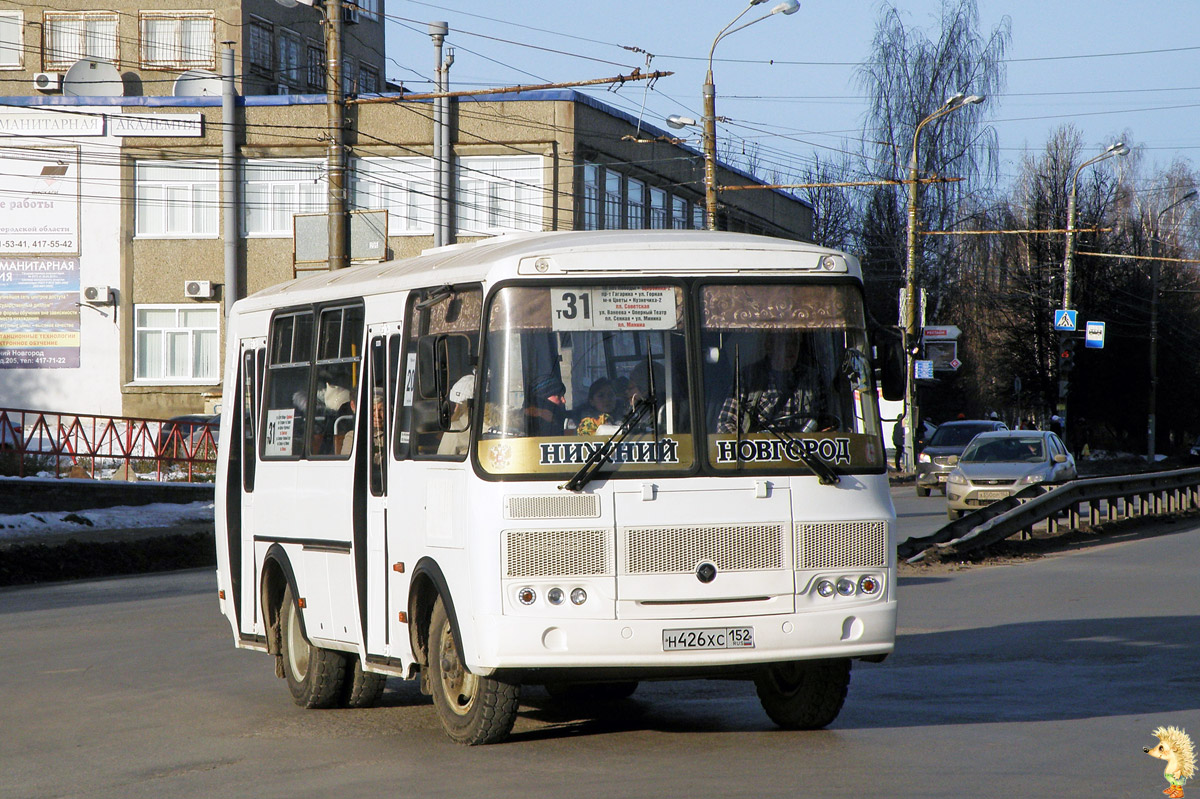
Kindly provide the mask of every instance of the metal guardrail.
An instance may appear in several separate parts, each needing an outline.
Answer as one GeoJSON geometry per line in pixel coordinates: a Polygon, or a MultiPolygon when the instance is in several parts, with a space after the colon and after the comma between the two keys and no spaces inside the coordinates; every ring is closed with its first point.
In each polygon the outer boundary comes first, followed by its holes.
{"type": "Polygon", "coordinates": [[[0,408],[0,471],[18,476],[48,471],[60,476],[75,474],[96,477],[99,470],[124,468],[127,476],[139,475],[158,480],[208,481],[215,472],[217,424],[181,421],[64,413],[0,408]]]}
{"type": "Polygon", "coordinates": [[[1105,521],[1175,512],[1200,507],[1200,467],[1179,470],[1079,479],[1053,487],[1035,485],[959,518],[927,536],[909,538],[897,546],[898,557],[909,562],[918,562],[931,550],[954,556],[965,554],[1024,532],[1031,536],[1035,525],[1046,522],[1049,532],[1057,532],[1059,528],[1078,529],[1085,518],[1090,527],[1105,521]]]}

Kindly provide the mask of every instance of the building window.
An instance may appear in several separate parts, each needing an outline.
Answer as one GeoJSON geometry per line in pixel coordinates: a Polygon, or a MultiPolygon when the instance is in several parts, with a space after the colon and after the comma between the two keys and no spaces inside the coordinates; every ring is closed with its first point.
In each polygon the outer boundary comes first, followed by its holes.
{"type": "Polygon", "coordinates": [[[109,61],[115,64],[118,60],[117,27],[117,14],[110,12],[44,12],[44,43],[43,68],[47,70],[65,70],[81,59],[91,59],[109,61]]]}
{"type": "Polygon", "coordinates": [[[697,203],[692,206],[692,229],[701,230],[705,229],[705,205],[697,203]]]}
{"type": "Polygon", "coordinates": [[[605,169],[604,221],[604,229],[620,229],[622,225],[622,209],[623,201],[621,179],[621,174],[611,169],[605,169]]]}
{"type": "Polygon", "coordinates": [[[217,236],[219,223],[218,168],[215,161],[164,162],[138,161],[135,168],[136,220],[136,235],[146,237],[217,236]]]}
{"type": "Polygon", "coordinates": [[[278,40],[278,78],[280,82],[293,86],[299,87],[304,85],[306,81],[304,70],[305,47],[300,37],[289,31],[281,31],[278,40]]]}
{"type": "Polygon", "coordinates": [[[248,25],[248,58],[250,71],[265,75],[270,76],[273,70],[273,27],[268,23],[257,20],[251,20],[248,25]]]}
{"type": "Polygon", "coordinates": [[[491,233],[518,230],[541,231],[543,223],[541,158],[537,156],[504,156],[500,157],[469,157],[460,159],[458,166],[458,203],[456,216],[458,232],[465,235],[491,233]]]}
{"type": "Polygon", "coordinates": [[[671,227],[674,229],[687,229],[689,222],[687,210],[687,202],[685,198],[671,195],[671,227]]]}
{"type": "Polygon", "coordinates": [[[214,67],[214,19],[211,12],[142,12],[140,16],[141,46],[141,64],[144,69],[179,69],[202,68],[210,69],[214,67]]]}
{"type": "Polygon", "coordinates": [[[0,68],[21,68],[23,64],[23,12],[13,12],[5,11],[0,13],[0,68]]]}
{"type": "Polygon", "coordinates": [[[645,227],[645,183],[633,178],[627,178],[627,199],[626,212],[628,229],[640,229],[645,227]]]}
{"type": "Polygon", "coordinates": [[[361,17],[373,21],[378,21],[382,8],[382,0],[357,0],[357,4],[359,11],[361,17]]]}
{"type": "Polygon", "coordinates": [[[354,60],[351,58],[344,58],[342,62],[342,73],[341,77],[343,94],[348,96],[354,93],[358,75],[354,60]]]}
{"type": "Polygon", "coordinates": [[[166,381],[184,383],[213,383],[220,379],[220,354],[218,344],[220,306],[214,303],[182,305],[135,305],[135,381],[166,381]]]}
{"type": "Polygon", "coordinates": [[[326,85],[326,75],[325,52],[323,48],[310,44],[307,47],[307,80],[309,88],[318,89],[324,92],[326,85]]]}
{"type": "Polygon", "coordinates": [[[360,94],[375,94],[380,92],[379,72],[373,68],[365,65],[360,67],[358,82],[358,90],[360,94]]]}
{"type": "Polygon", "coordinates": [[[430,235],[433,225],[433,177],[431,160],[426,158],[374,158],[370,159],[356,159],[353,165],[352,190],[356,209],[388,210],[388,231],[390,235],[430,235]]]}
{"type": "Polygon", "coordinates": [[[651,187],[649,192],[650,196],[650,227],[653,229],[663,229],[667,227],[667,213],[668,193],[659,188],[651,187]]]}
{"type": "Polygon", "coordinates": [[[582,213],[581,228],[585,230],[595,230],[600,228],[600,182],[601,168],[597,164],[585,162],[583,166],[582,181],[582,213]]]}
{"type": "Polygon", "coordinates": [[[244,234],[290,236],[293,231],[293,215],[299,213],[325,213],[327,209],[328,184],[322,161],[248,160],[244,167],[244,234]]]}

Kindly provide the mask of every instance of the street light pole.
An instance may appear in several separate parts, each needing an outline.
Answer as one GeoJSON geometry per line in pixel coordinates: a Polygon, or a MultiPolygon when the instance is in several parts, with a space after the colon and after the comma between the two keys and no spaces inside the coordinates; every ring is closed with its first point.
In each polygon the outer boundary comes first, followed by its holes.
{"type": "Polygon", "coordinates": [[[919,421],[916,395],[915,352],[917,341],[917,311],[918,305],[920,258],[921,253],[918,244],[919,202],[918,149],[919,134],[925,125],[965,106],[984,102],[984,96],[959,93],[947,99],[938,110],[921,120],[915,128],[909,167],[909,203],[908,214],[906,294],[902,317],[903,343],[907,359],[907,365],[904,428],[906,432],[905,442],[906,460],[910,468],[915,468],[916,458],[915,444],[917,425],[919,421]]]}
{"type": "Polygon", "coordinates": [[[1064,277],[1063,310],[1071,310],[1071,296],[1073,277],[1073,265],[1076,211],[1077,183],[1080,172],[1088,166],[1114,156],[1123,156],[1129,153],[1129,148],[1121,141],[1110,146],[1100,154],[1084,162],[1075,171],[1072,179],[1071,188],[1068,200],[1066,243],[1064,261],[1064,277]]]}
{"type": "Polygon", "coordinates": [[[326,31],[326,85],[327,131],[328,225],[328,258],[330,271],[349,266],[347,240],[347,160],[345,148],[345,108],[342,73],[342,47],[343,25],[342,0],[327,0],[324,4],[326,31]]]}
{"type": "Polygon", "coordinates": [[[1157,363],[1158,337],[1158,305],[1160,270],[1159,254],[1160,248],[1159,230],[1162,217],[1170,210],[1197,196],[1197,190],[1191,190],[1157,213],[1151,235],[1151,300],[1150,323],[1150,349],[1149,353],[1150,381],[1148,399],[1147,458],[1149,464],[1154,464],[1156,452],[1156,409],[1158,374],[1157,363]]]}
{"type": "Polygon", "coordinates": [[[774,7],[766,14],[737,27],[733,27],[751,8],[767,0],[750,0],[749,4],[729,23],[722,29],[713,42],[708,56],[706,77],[703,87],[703,116],[702,123],[703,147],[705,166],[705,223],[708,230],[717,230],[716,137],[715,89],[712,67],[715,48],[720,41],[727,36],[776,14],[790,15],[799,10],[799,0],[785,0],[774,7]]]}

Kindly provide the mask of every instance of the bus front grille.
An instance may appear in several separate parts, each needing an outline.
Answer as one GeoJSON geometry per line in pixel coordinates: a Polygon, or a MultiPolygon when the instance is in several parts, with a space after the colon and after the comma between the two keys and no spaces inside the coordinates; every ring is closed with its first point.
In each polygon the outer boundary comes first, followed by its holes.
{"type": "Polygon", "coordinates": [[[593,529],[576,530],[511,530],[505,532],[504,573],[509,578],[542,577],[576,577],[612,574],[611,530],[593,529]]]}
{"type": "Polygon", "coordinates": [[[784,565],[784,525],[773,523],[734,525],[629,527],[621,530],[623,543],[621,570],[622,574],[680,574],[693,572],[699,563],[710,562],[720,571],[778,570],[784,565]]]}
{"type": "Polygon", "coordinates": [[[586,518],[597,518],[601,515],[599,497],[594,494],[560,494],[558,495],[509,495],[504,498],[504,518],[513,520],[534,519],[586,518]]]}
{"type": "Polygon", "coordinates": [[[888,565],[887,523],[883,521],[855,521],[845,522],[797,523],[795,529],[796,569],[826,569],[881,568],[888,565]]]}

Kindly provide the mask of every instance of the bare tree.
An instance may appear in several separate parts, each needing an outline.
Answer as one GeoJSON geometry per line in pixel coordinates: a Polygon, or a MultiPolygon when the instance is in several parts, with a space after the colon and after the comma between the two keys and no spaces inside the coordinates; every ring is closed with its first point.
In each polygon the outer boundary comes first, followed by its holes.
{"type": "MultiPolygon", "coordinates": [[[[976,0],[943,0],[935,35],[908,24],[896,5],[883,4],[877,25],[872,56],[858,69],[857,78],[871,102],[865,126],[868,171],[886,179],[905,180],[916,128],[957,92],[991,96],[1002,90],[1005,83],[1004,56],[1011,38],[1011,24],[1007,16],[986,36],[980,34],[976,0]]],[[[959,183],[931,184],[921,188],[919,227],[928,230],[946,230],[960,215],[965,199],[981,191],[984,183],[997,176],[997,139],[994,129],[985,124],[986,106],[970,105],[961,108],[922,129],[918,150],[918,171],[921,176],[941,175],[963,178],[959,183]]],[[[918,241],[925,255],[920,283],[938,293],[948,286],[942,279],[947,270],[949,242],[930,239],[918,241]]],[[[906,225],[893,232],[902,238],[888,251],[903,252],[906,225]]],[[[886,263],[878,265],[891,272],[903,264],[886,263]]],[[[875,226],[880,234],[893,226],[882,224],[875,226]]]]}

